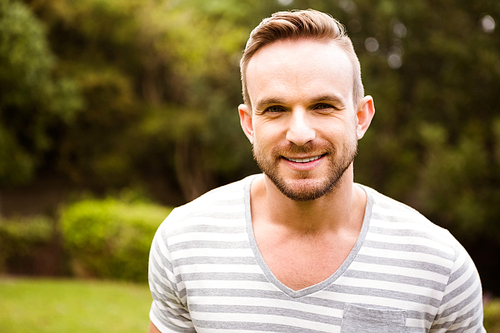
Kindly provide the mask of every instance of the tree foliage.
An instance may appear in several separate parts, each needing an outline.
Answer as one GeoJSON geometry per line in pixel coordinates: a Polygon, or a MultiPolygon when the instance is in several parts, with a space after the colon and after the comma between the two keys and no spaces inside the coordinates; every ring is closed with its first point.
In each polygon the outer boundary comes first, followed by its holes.
{"type": "Polygon", "coordinates": [[[236,2],[218,3],[194,1],[179,2],[167,1],[125,1],[83,0],[76,3],[67,0],[45,1],[30,1],[30,5],[49,27],[49,39],[61,62],[60,70],[78,81],[85,100],[85,111],[79,114],[75,123],[62,139],[59,152],[59,167],[76,182],[92,182],[97,186],[120,186],[141,181],[145,174],[152,174],[180,190],[185,199],[191,199],[219,183],[254,170],[249,147],[240,131],[235,106],[240,102],[238,62],[241,49],[247,37],[248,29],[239,23],[250,4],[236,2]]]}
{"type": "Polygon", "coordinates": [[[15,184],[25,182],[31,179],[37,167],[44,163],[43,154],[54,147],[54,140],[49,131],[61,123],[69,123],[81,105],[75,82],[54,72],[55,60],[46,40],[43,26],[33,14],[22,2],[3,0],[0,4],[0,163],[0,184],[15,184]]]}

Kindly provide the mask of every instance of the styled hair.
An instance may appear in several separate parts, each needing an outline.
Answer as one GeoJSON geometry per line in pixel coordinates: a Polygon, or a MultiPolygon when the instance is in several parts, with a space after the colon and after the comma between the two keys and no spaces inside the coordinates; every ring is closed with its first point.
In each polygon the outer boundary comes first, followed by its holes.
{"type": "Polygon", "coordinates": [[[361,72],[359,60],[354,50],[351,40],[346,34],[344,26],[330,15],[314,10],[291,11],[283,11],[274,13],[271,17],[265,19],[252,31],[248,40],[240,62],[240,67],[244,104],[251,105],[246,83],[246,72],[249,62],[252,57],[260,48],[278,41],[285,40],[296,40],[304,38],[309,38],[324,42],[334,41],[346,52],[353,68],[353,102],[355,107],[364,95],[364,90],[361,78],[361,72]]]}

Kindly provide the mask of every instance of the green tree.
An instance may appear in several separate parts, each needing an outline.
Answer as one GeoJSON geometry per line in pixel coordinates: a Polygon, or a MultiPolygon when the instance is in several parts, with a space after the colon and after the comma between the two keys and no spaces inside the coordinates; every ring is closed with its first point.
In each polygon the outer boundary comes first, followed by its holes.
{"type": "Polygon", "coordinates": [[[21,1],[1,0],[0,6],[0,184],[5,186],[28,182],[35,174],[36,168],[43,163],[45,153],[54,147],[54,138],[50,133],[53,129],[70,123],[81,106],[81,102],[75,82],[55,72],[55,59],[48,46],[44,26],[21,1]]]}
{"type": "Polygon", "coordinates": [[[180,3],[157,1],[121,1],[83,0],[76,3],[64,0],[49,1],[30,1],[30,6],[48,26],[51,45],[61,62],[59,70],[77,80],[85,100],[85,112],[80,113],[69,131],[62,137],[58,152],[60,168],[75,181],[89,183],[102,188],[113,186],[117,187],[142,181],[150,175],[171,187],[177,187],[185,199],[191,199],[219,183],[233,179],[254,169],[248,143],[239,129],[236,107],[241,100],[238,67],[238,58],[249,30],[239,21],[247,22],[245,14],[251,5],[235,1],[217,2],[188,1],[180,3]]]}

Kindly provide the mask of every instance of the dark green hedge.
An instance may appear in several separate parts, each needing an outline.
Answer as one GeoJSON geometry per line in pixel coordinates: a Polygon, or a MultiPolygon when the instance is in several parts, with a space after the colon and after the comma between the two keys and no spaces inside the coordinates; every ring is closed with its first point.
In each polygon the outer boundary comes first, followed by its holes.
{"type": "Polygon", "coordinates": [[[8,271],[7,262],[9,260],[22,258],[31,254],[42,246],[48,244],[52,239],[54,235],[53,224],[50,218],[39,216],[33,217],[24,217],[5,219],[0,219],[0,272],[4,273],[8,271]]]}
{"type": "Polygon", "coordinates": [[[91,199],[74,203],[66,207],[62,212],[60,222],[65,248],[70,256],[73,273],[78,276],[135,281],[141,282],[147,280],[148,255],[152,239],[157,228],[172,209],[144,202],[129,202],[110,198],[102,200],[91,199]]]}

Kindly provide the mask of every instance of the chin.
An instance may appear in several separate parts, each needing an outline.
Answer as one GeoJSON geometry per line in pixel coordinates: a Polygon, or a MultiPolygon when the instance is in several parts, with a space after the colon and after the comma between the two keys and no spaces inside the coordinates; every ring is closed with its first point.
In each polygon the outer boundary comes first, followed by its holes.
{"type": "Polygon", "coordinates": [[[338,181],[329,181],[324,179],[320,180],[306,179],[299,179],[295,180],[285,181],[284,180],[275,182],[273,179],[271,179],[276,186],[285,196],[294,201],[302,202],[311,201],[318,199],[332,192],[336,188],[338,181]]]}

